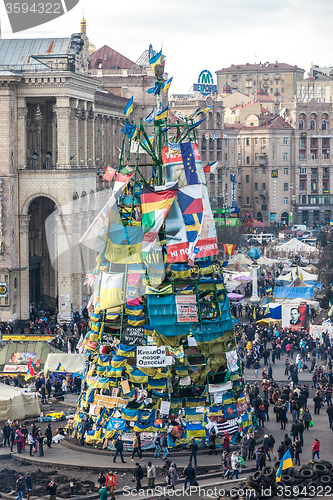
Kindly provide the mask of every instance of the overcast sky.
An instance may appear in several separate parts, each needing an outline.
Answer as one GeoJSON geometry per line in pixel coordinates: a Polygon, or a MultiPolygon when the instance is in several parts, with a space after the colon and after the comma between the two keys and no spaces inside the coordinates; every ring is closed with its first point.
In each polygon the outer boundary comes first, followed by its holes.
{"type": "Polygon", "coordinates": [[[87,35],[98,48],[106,44],[135,62],[151,42],[156,50],[163,46],[163,52],[166,56],[166,70],[169,76],[174,78],[170,92],[175,93],[184,93],[190,91],[201,70],[207,69],[213,72],[216,83],[215,71],[234,64],[275,61],[296,65],[308,71],[312,63],[322,66],[333,64],[333,33],[332,29],[333,13],[333,0],[138,0],[80,0],[79,4],[67,14],[42,26],[12,35],[7,17],[2,6],[1,18],[3,38],[66,37],[78,31],[83,9],[87,24],[87,35]]]}

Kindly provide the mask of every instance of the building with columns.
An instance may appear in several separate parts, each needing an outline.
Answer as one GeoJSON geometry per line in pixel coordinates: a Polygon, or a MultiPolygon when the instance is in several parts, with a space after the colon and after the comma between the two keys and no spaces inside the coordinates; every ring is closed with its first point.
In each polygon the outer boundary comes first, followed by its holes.
{"type": "Polygon", "coordinates": [[[124,123],[123,110],[128,100],[99,88],[99,82],[88,75],[89,53],[89,41],[84,33],[77,33],[68,38],[58,39],[0,39],[0,131],[2,139],[0,145],[0,285],[0,320],[28,320],[31,305],[59,303],[59,312],[63,320],[70,318],[71,312],[80,309],[87,300],[87,288],[82,286],[85,273],[95,268],[95,256],[76,244],[95,216],[99,206],[106,202],[110,183],[103,180],[104,165],[117,163],[122,137],[121,130],[124,123]],[[46,220],[51,221],[44,229],[46,220]]]}

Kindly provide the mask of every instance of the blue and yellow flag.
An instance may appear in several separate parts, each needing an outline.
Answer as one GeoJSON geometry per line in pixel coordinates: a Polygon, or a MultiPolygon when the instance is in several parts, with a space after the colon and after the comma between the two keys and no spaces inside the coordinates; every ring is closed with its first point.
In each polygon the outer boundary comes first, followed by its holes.
{"type": "Polygon", "coordinates": [[[265,309],[264,314],[265,316],[269,314],[270,312],[269,303],[268,303],[265,309]]]}
{"type": "Polygon", "coordinates": [[[162,119],[167,118],[168,114],[169,106],[166,107],[156,114],[155,120],[157,121],[158,120],[162,119]]]}
{"type": "Polygon", "coordinates": [[[166,94],[166,91],[170,88],[173,78],[172,76],[171,78],[167,80],[163,83],[162,88],[166,94]]]}
{"type": "Polygon", "coordinates": [[[133,95],[129,100],[124,110],[124,114],[127,116],[128,116],[132,113],[133,109],[133,95]]]}
{"type": "Polygon", "coordinates": [[[161,87],[160,83],[156,83],[156,85],[154,87],[150,88],[145,92],[152,94],[153,94],[153,96],[159,95],[160,93],[161,87]]]}
{"type": "Polygon", "coordinates": [[[328,316],[330,317],[333,313],[333,305],[331,301],[329,301],[329,306],[330,308],[328,312],[328,316]]]}
{"type": "Polygon", "coordinates": [[[283,470],[285,470],[293,467],[293,463],[291,455],[290,450],[288,449],[282,458],[278,469],[276,475],[276,482],[280,482],[283,470]]]}

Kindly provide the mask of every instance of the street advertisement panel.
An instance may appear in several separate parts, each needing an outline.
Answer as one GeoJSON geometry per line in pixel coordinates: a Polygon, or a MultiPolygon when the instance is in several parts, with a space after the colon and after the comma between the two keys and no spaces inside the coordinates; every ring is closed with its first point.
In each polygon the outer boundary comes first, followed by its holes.
{"type": "Polygon", "coordinates": [[[286,304],[282,303],[282,328],[288,328],[294,330],[299,330],[307,327],[307,304],[294,305],[296,304],[286,304]]]}

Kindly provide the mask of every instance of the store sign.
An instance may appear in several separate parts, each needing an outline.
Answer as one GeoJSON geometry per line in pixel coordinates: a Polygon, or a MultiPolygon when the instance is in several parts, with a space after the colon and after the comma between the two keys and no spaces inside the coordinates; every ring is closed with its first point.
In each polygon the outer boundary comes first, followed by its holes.
{"type": "Polygon", "coordinates": [[[229,138],[227,134],[217,133],[212,133],[206,132],[204,135],[205,139],[208,140],[225,139],[229,138]]]}
{"type": "Polygon", "coordinates": [[[136,350],[137,363],[136,364],[137,367],[162,367],[166,366],[166,350],[165,346],[158,347],[154,346],[138,346],[136,350]]]}
{"type": "Polygon", "coordinates": [[[196,300],[196,295],[178,295],[175,297],[176,301],[177,317],[177,322],[182,323],[187,323],[198,322],[198,312],[196,300]]]}
{"type": "Polygon", "coordinates": [[[272,170],[271,173],[271,177],[274,178],[278,178],[278,170],[272,170]]]}
{"type": "Polygon", "coordinates": [[[199,74],[198,81],[198,82],[193,84],[193,91],[196,92],[200,92],[201,94],[206,96],[212,93],[217,93],[217,85],[215,85],[213,81],[213,77],[210,71],[206,70],[204,70],[199,74]]]}

